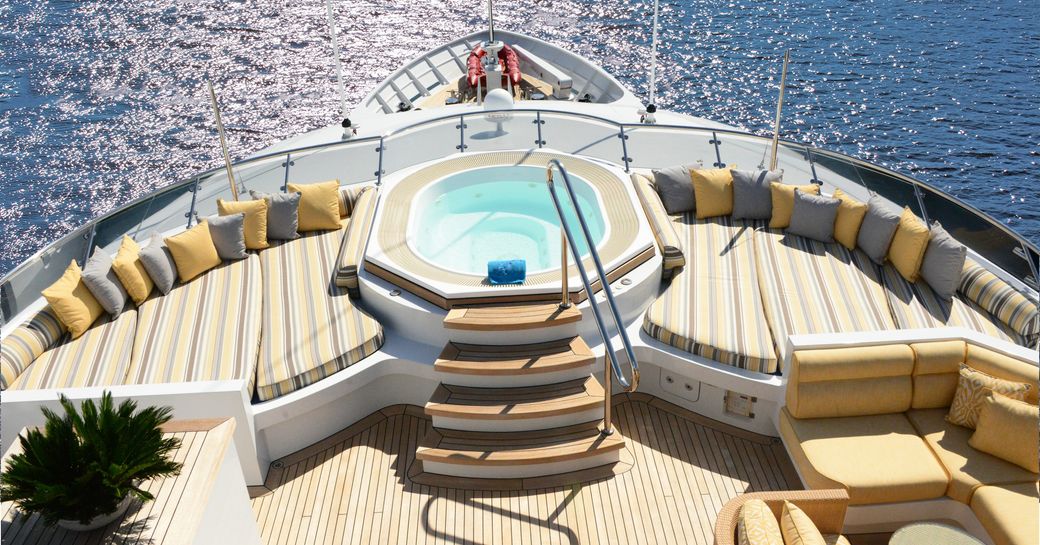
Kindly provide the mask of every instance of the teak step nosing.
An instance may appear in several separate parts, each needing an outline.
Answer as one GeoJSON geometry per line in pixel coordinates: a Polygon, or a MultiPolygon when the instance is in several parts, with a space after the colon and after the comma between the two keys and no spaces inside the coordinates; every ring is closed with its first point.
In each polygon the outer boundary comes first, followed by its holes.
{"type": "Polygon", "coordinates": [[[443,326],[447,329],[477,331],[512,331],[545,328],[574,323],[581,320],[581,313],[575,304],[565,309],[554,303],[539,303],[537,304],[517,304],[470,306],[456,307],[449,310],[443,321],[443,326]]]}
{"type": "Polygon", "coordinates": [[[534,419],[585,412],[601,407],[604,401],[604,389],[592,375],[586,377],[561,383],[517,388],[487,388],[440,385],[424,408],[426,414],[432,417],[448,417],[456,419],[484,419],[493,420],[534,419]]]}
{"type": "Polygon", "coordinates": [[[444,348],[434,365],[435,371],[454,374],[493,376],[514,376],[528,374],[556,373],[591,366],[596,362],[596,357],[582,338],[577,336],[548,342],[517,345],[480,345],[450,342],[444,348]]]}

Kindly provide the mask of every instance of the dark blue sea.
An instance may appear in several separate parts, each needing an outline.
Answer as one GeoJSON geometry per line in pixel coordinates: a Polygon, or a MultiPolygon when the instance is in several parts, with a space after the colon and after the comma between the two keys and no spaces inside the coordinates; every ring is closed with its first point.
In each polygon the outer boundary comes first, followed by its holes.
{"type": "MultiPolygon", "coordinates": [[[[219,152],[203,82],[211,77],[221,96],[233,156],[241,156],[285,138],[338,121],[334,74],[323,1],[0,0],[0,274],[74,227],[140,195],[218,164],[219,152]]],[[[868,159],[927,181],[977,206],[1035,241],[1040,240],[1040,6],[1037,0],[951,1],[739,0],[704,2],[666,0],[662,2],[659,105],[767,133],[771,124],[783,49],[792,50],[783,136],[868,159]]],[[[449,39],[484,26],[484,2],[477,0],[336,0],[335,7],[351,105],[408,58],[449,39]]],[[[645,98],[652,4],[612,0],[501,0],[496,3],[497,27],[529,33],[570,48],[600,64],[645,98]]]]}

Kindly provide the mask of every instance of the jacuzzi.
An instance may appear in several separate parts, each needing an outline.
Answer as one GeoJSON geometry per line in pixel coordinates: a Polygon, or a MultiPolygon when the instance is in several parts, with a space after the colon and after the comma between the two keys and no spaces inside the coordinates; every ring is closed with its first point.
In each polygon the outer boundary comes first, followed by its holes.
{"type": "MultiPolygon", "coordinates": [[[[365,270],[443,308],[479,302],[558,299],[561,287],[561,248],[560,223],[546,184],[546,164],[551,158],[561,159],[568,172],[595,246],[611,279],[641,264],[653,255],[653,239],[646,222],[641,220],[629,175],[612,165],[546,151],[464,153],[385,176],[381,199],[366,252],[365,270]],[[520,285],[491,285],[486,278],[488,260],[525,259],[528,279],[520,285]]],[[[557,172],[557,190],[591,279],[595,279],[595,270],[572,206],[557,172]]],[[[568,285],[575,301],[585,298],[573,256],[569,255],[568,285]]]]}

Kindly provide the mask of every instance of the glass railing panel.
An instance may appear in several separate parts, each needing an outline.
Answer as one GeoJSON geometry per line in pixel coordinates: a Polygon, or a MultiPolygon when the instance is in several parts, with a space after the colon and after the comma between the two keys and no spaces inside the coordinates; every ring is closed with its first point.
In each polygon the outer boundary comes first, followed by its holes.
{"type": "Polygon", "coordinates": [[[538,127],[536,123],[538,116],[535,112],[515,111],[517,112],[466,115],[465,120],[465,126],[464,135],[466,147],[466,152],[475,152],[525,149],[538,148],[538,127]]]}
{"type": "MultiPolygon", "coordinates": [[[[321,149],[292,154],[287,179],[289,183],[311,183],[336,179],[342,186],[368,181],[375,179],[378,168],[379,152],[379,140],[375,139],[343,143],[321,149]]],[[[277,189],[281,190],[283,185],[279,184],[277,189]]],[[[286,163],[283,157],[282,163],[286,163]]]]}
{"type": "Polygon", "coordinates": [[[710,143],[713,134],[709,131],[644,125],[644,126],[625,126],[625,132],[628,137],[626,142],[632,167],[648,169],[665,167],[683,164],[700,164],[710,168],[716,160],[714,145],[710,143]]]}
{"type": "Polygon", "coordinates": [[[138,242],[145,242],[153,231],[162,233],[187,226],[187,213],[190,208],[193,184],[189,181],[176,184],[140,202],[134,203],[103,218],[97,222],[93,240],[93,246],[103,248],[111,254],[116,252],[121,242],[122,236],[126,234],[138,242]]]}
{"type": "Polygon", "coordinates": [[[430,122],[390,135],[384,139],[383,170],[387,176],[405,168],[451,155],[459,152],[460,141],[459,118],[454,117],[430,122]]]}
{"type": "Polygon", "coordinates": [[[624,166],[623,150],[617,125],[584,117],[547,112],[543,112],[541,116],[543,121],[542,130],[544,147],[570,154],[589,156],[624,166]]]}
{"type": "Polygon", "coordinates": [[[912,183],[888,171],[836,153],[813,149],[812,154],[818,176],[826,182],[842,187],[851,183],[866,189],[868,193],[853,196],[865,198],[872,192],[890,201],[900,207],[909,206],[916,215],[923,217],[922,211],[912,183]]]}
{"type": "MultiPolygon", "coordinates": [[[[240,200],[246,200],[250,199],[248,191],[252,189],[264,192],[279,191],[284,180],[284,157],[277,156],[247,162],[233,167],[233,171],[240,200]]],[[[218,169],[210,174],[200,178],[195,209],[196,216],[201,219],[218,213],[217,200],[222,199],[226,201],[234,200],[234,196],[227,178],[226,169],[218,169]]]]}

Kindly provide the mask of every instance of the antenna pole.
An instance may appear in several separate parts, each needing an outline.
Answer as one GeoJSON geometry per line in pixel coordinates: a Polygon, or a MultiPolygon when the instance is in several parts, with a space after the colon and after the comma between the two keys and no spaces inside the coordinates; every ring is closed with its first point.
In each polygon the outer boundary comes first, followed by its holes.
{"type": "Polygon", "coordinates": [[[770,165],[770,170],[776,170],[778,160],[777,155],[781,116],[784,98],[786,83],[786,78],[790,55],[790,51],[788,48],[785,52],[782,70],[779,95],[777,106],[772,143],[772,153],[770,165]]]}
{"type": "Polygon", "coordinates": [[[237,185],[233,173],[231,160],[229,154],[225,131],[213,85],[207,80],[208,89],[217,127],[228,180],[234,200],[239,200],[237,185]]]}
{"type": "Polygon", "coordinates": [[[343,79],[341,59],[336,26],[332,7],[331,0],[326,0],[327,15],[334,55],[336,73],[341,115],[345,121],[347,118],[347,106],[345,90],[343,79]]]}
{"type": "Polygon", "coordinates": [[[489,29],[489,43],[493,43],[495,41],[494,32],[493,6],[493,0],[488,0],[487,4],[487,8],[489,29]]]}

